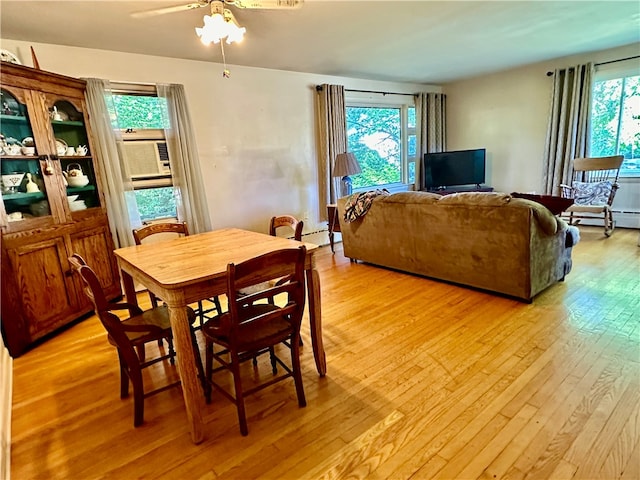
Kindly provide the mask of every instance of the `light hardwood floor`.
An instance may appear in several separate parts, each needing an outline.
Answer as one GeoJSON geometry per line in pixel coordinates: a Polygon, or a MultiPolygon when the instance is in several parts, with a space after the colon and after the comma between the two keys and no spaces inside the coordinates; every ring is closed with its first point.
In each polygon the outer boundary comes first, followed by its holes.
{"type": "MultiPolygon", "coordinates": [[[[348,261],[339,246],[334,256],[326,246],[319,252],[318,263],[322,284],[323,316],[328,375],[319,379],[313,362],[306,318],[304,322],[303,366],[307,408],[298,409],[293,383],[283,382],[247,399],[249,436],[239,435],[235,406],[218,394],[206,409],[206,440],[197,446],[191,443],[179,388],[146,399],[145,426],[133,429],[133,399],[119,400],[117,359],[97,319],[93,316],[15,360],[11,466],[13,479],[165,478],[170,479],[308,479],[331,478],[414,479],[640,479],[640,250],[637,230],[617,230],[606,240],[600,228],[582,228],[582,240],[573,250],[573,270],[565,280],[537,296],[532,304],[348,261]]],[[[261,358],[257,374],[246,364],[246,375],[270,375],[267,358],[261,358]]],[[[146,381],[159,383],[170,365],[158,365],[146,381]]]]}

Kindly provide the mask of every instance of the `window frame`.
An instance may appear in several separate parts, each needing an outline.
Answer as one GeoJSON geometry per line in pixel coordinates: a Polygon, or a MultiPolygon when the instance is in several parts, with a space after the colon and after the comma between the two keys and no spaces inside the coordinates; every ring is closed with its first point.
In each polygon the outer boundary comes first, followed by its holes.
{"type": "MultiPolygon", "coordinates": [[[[132,178],[127,169],[128,180],[130,183],[136,199],[136,208],[139,214],[138,197],[134,192],[139,191],[164,188],[174,188],[174,184],[173,175],[171,171],[165,174],[158,173],[151,176],[142,176],[139,178],[132,178]]],[[[138,141],[167,142],[165,131],[163,128],[140,128],[136,129],[126,128],[117,128],[116,133],[124,144],[138,141]]],[[[157,89],[155,85],[121,83],[117,82],[112,82],[111,94],[114,96],[131,96],[158,97],[157,89]]],[[[149,224],[160,220],[177,219],[177,204],[175,215],[145,219],[141,220],[143,224],[149,224]]]]}
{"type": "MultiPolygon", "coordinates": [[[[623,61],[609,62],[600,65],[596,65],[591,88],[591,99],[590,125],[589,138],[589,154],[591,155],[592,146],[595,106],[595,94],[596,84],[600,82],[613,80],[622,79],[622,91],[623,93],[626,79],[631,77],[640,76],[640,62],[636,59],[628,59],[623,61]]],[[[630,159],[625,158],[619,174],[620,178],[640,178],[640,168],[634,171],[630,171],[624,167],[625,162],[630,159]]],[[[620,135],[622,126],[620,121],[616,133],[616,151],[609,154],[614,155],[619,155],[620,135]]],[[[622,115],[624,104],[624,99],[629,98],[625,96],[620,101],[618,119],[622,115]]],[[[632,158],[640,166],[640,148],[632,158]]],[[[638,119],[638,127],[640,131],[640,119],[638,119]]]]}
{"type": "MultiPolygon", "coordinates": [[[[379,94],[371,92],[351,92],[347,90],[345,93],[345,111],[350,108],[369,108],[400,109],[400,157],[401,155],[400,181],[387,184],[377,185],[372,185],[364,187],[354,187],[352,192],[360,192],[370,190],[374,188],[378,189],[386,189],[392,192],[397,191],[405,191],[413,188],[414,182],[409,183],[409,164],[417,162],[417,156],[413,157],[409,157],[408,153],[409,149],[409,139],[410,135],[416,135],[418,126],[409,128],[408,124],[409,112],[410,107],[415,109],[415,95],[411,94],[379,94]]],[[[345,124],[347,131],[347,143],[348,141],[348,126],[345,124]]]]}

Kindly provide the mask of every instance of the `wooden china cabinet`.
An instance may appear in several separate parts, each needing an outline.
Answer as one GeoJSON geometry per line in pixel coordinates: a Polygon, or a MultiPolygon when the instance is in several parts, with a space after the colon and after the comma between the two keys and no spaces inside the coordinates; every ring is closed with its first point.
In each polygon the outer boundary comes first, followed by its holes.
{"type": "Polygon", "coordinates": [[[19,356],[36,341],[90,312],[93,308],[83,292],[81,283],[73,274],[67,258],[73,253],[80,253],[97,273],[110,299],[120,295],[120,283],[101,185],[99,167],[93,155],[93,141],[89,125],[84,93],[86,85],[84,81],[18,65],[1,62],[0,159],[2,201],[0,205],[1,259],[1,325],[5,343],[13,357],[19,356]]]}

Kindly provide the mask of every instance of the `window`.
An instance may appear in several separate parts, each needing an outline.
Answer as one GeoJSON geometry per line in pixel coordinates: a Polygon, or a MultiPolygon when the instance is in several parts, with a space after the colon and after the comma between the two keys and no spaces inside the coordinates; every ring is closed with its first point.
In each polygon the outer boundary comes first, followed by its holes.
{"type": "Polygon", "coordinates": [[[124,142],[123,149],[124,161],[133,186],[139,215],[143,222],[165,218],[172,218],[177,216],[168,152],[164,134],[166,114],[166,102],[156,95],[154,86],[144,91],[118,91],[113,93],[113,103],[114,107],[113,118],[114,127],[120,131],[124,142]]]}
{"type": "Polygon", "coordinates": [[[386,103],[360,102],[347,98],[346,115],[348,148],[350,152],[354,153],[360,164],[362,172],[352,176],[353,188],[361,190],[382,187],[392,189],[405,189],[407,184],[415,183],[416,132],[415,109],[413,96],[408,96],[397,103],[386,103]]]}
{"type": "Polygon", "coordinates": [[[632,68],[611,64],[615,67],[599,69],[596,73],[593,88],[593,100],[591,116],[591,133],[590,156],[598,156],[623,155],[625,160],[620,171],[621,176],[640,176],[640,76],[637,66],[632,68]]]}

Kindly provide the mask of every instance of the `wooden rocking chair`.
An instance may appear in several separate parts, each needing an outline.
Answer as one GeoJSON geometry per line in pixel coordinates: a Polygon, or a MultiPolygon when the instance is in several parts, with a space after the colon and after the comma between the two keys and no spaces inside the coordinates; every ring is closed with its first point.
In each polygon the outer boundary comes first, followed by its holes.
{"type": "Polygon", "coordinates": [[[618,180],[620,168],[623,162],[623,155],[603,157],[579,158],[573,160],[572,185],[561,185],[561,196],[565,198],[571,198],[575,201],[561,216],[568,218],[569,224],[576,225],[583,219],[592,219],[604,216],[604,233],[606,237],[610,236],[615,228],[615,224],[611,207],[616,193],[619,187],[618,180]]]}

